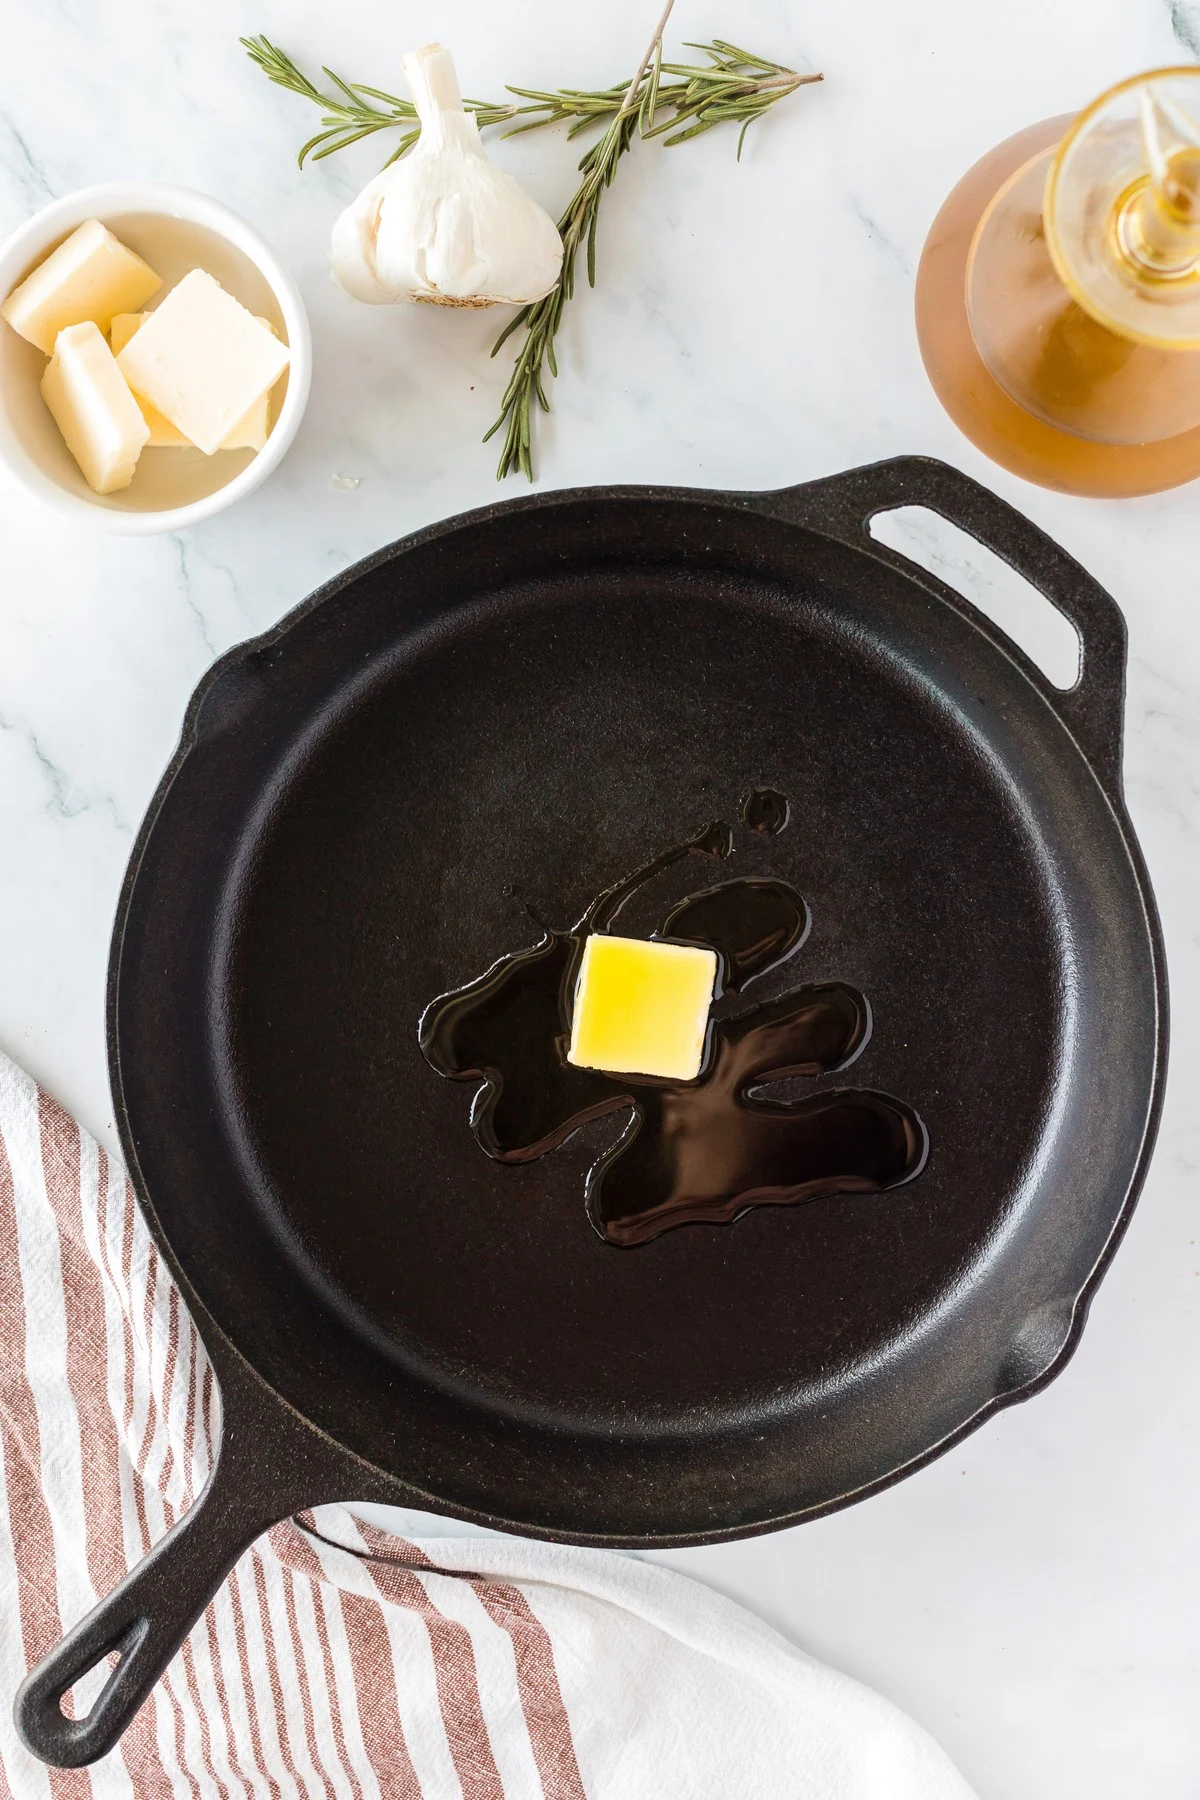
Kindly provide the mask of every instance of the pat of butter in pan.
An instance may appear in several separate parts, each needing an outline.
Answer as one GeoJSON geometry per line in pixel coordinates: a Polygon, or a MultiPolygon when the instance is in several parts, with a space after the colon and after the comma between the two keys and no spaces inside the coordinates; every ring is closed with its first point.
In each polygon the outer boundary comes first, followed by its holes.
{"type": "Polygon", "coordinates": [[[140,401],[147,402],[206,454],[214,454],[289,365],[289,352],[269,329],[202,270],[194,269],[177,284],[126,343],[118,358],[118,367],[140,401]]]}
{"type": "Polygon", "coordinates": [[[93,490],[100,494],[112,493],[130,485],[140,453],[149,438],[149,427],[120,372],[102,333],[94,322],[88,321],[68,327],[59,333],[53,355],[41,382],[42,395],[69,449],[93,490]]]}
{"type": "MultiPolygon", "coordinates": [[[[263,448],[269,434],[270,391],[259,397],[222,443],[224,449],[250,448],[256,451],[263,448]]],[[[138,402],[150,428],[149,447],[193,447],[191,441],[147,401],[138,402]]],[[[150,314],[142,312],[120,314],[113,318],[110,333],[111,348],[114,356],[118,356],[150,314]]],[[[275,335],[274,329],[267,320],[259,317],[258,322],[275,335]]]]}
{"type": "Polygon", "coordinates": [[[575,995],[568,1061],[580,1067],[684,1081],[695,1079],[701,1069],[717,969],[717,955],[707,948],[595,934],[586,939],[575,995]]]}
{"type": "Polygon", "coordinates": [[[162,285],[162,280],[145,262],[119,240],[97,219],[80,224],[5,300],[0,312],[13,329],[48,355],[53,353],[60,330],[89,320],[106,334],[115,315],[140,308],[162,285]]]}

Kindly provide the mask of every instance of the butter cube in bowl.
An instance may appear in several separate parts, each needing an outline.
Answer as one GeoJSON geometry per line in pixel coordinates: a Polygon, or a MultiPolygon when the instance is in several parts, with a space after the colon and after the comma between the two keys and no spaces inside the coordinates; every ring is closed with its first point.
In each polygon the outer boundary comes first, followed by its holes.
{"type": "Polygon", "coordinates": [[[294,437],[307,400],[311,368],[310,333],[298,290],[285,268],[252,228],[218,202],[188,190],[157,184],[109,184],[51,203],[0,246],[0,462],[43,502],[79,523],[130,535],[172,531],[198,523],[252,491],[278,466],[294,437]]]}
{"type": "Polygon", "coordinates": [[[142,451],[150,439],[150,429],[137,401],[124,380],[108,344],[95,321],[89,320],[65,327],[56,334],[53,354],[41,383],[42,396],[64,440],[94,493],[104,496],[129,486],[142,451]]]}

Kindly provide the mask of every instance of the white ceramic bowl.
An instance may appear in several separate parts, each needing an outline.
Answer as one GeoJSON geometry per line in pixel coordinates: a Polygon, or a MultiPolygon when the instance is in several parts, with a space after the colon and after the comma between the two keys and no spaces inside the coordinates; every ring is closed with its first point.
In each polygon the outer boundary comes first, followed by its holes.
{"type": "Polygon", "coordinates": [[[156,268],[168,288],[192,267],[204,267],[255,313],[268,319],[290,350],[290,367],[272,394],[272,428],[262,451],[220,451],[212,458],[193,448],[145,450],[129,489],[103,497],[92,492],[64,444],[39,392],[47,358],[0,319],[0,460],[23,485],[64,520],[129,536],[172,531],[199,523],[253,491],[278,466],[294,438],[307,400],[311,375],[311,335],[298,288],[281,262],[248,224],[220,203],[192,190],[159,183],[113,183],[78,191],[44,207],[0,245],[0,299],[82,222],[97,217],[156,268]]]}

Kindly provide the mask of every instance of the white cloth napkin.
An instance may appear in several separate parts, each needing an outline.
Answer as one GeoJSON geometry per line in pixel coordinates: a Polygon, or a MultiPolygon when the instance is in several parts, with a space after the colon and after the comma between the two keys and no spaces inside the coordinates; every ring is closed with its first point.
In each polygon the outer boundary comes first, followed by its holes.
{"type": "Polygon", "coordinates": [[[87,1773],[46,1770],[17,1741],[9,1701],[22,1675],[191,1503],[211,1466],[218,1408],[212,1376],[199,1339],[152,1244],[123,1172],[25,1075],[0,1056],[0,1791],[16,1800],[87,1795],[143,1800],[653,1800],[971,1800],[970,1791],[932,1740],[886,1700],[802,1653],[741,1608],[696,1583],[642,1559],[490,1535],[408,1537],[380,1529],[373,1511],[331,1506],[278,1526],[242,1559],[119,1746],[87,1773]]]}

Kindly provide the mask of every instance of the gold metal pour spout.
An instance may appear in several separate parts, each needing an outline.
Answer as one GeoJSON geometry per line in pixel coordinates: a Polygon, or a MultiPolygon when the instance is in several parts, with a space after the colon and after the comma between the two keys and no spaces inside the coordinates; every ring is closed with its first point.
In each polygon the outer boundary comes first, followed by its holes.
{"type": "Polygon", "coordinates": [[[1151,86],[1140,93],[1141,128],[1148,173],[1134,184],[1116,210],[1115,225],[1118,249],[1128,262],[1151,279],[1174,281],[1194,276],[1200,266],[1200,128],[1188,112],[1151,86]]]}
{"type": "Polygon", "coordinates": [[[1046,181],[1044,214],[1048,249],[1059,277],[1081,308],[1100,324],[1130,342],[1170,350],[1200,349],[1200,69],[1160,69],[1119,84],[1078,115],[1058,147],[1046,181]]]}

